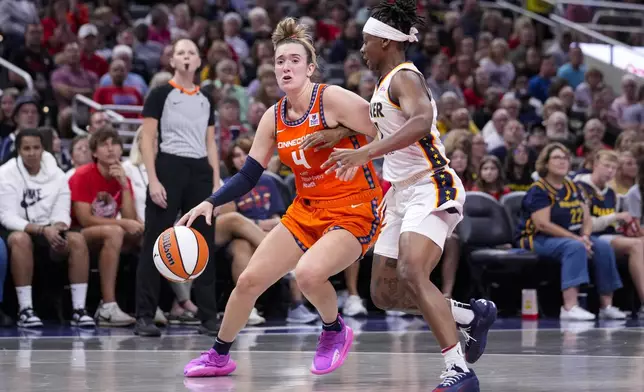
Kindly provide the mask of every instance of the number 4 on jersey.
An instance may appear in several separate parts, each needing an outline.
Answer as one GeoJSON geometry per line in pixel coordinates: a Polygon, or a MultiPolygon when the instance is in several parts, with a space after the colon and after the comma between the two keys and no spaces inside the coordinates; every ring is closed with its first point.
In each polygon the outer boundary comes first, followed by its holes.
{"type": "Polygon", "coordinates": [[[304,151],[300,149],[301,150],[293,151],[292,154],[292,158],[295,164],[303,166],[308,169],[309,169],[313,168],[307,163],[304,151]]]}

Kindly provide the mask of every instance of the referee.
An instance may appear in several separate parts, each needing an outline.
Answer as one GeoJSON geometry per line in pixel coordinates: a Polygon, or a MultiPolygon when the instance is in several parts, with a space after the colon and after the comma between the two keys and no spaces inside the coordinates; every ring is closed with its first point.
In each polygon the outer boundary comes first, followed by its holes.
{"type": "MultiPolygon", "coordinates": [[[[215,142],[214,119],[214,106],[211,99],[199,91],[199,87],[194,84],[195,73],[201,64],[198,48],[191,40],[181,39],[174,44],[170,63],[175,71],[173,77],[169,82],[154,89],[149,94],[144,104],[140,149],[149,180],[148,193],[146,203],[144,241],[137,271],[136,300],[136,317],[135,334],[142,336],[160,336],[161,332],[155,325],[153,320],[159,299],[161,277],[153,263],[153,247],[158,235],[174,224],[180,211],[184,213],[200,203],[219,187],[219,161],[215,142]],[[158,155],[154,144],[158,142],[158,155]]],[[[205,270],[194,283],[194,291],[199,311],[197,315],[202,322],[198,332],[206,334],[216,334],[218,328],[215,290],[214,227],[206,224],[204,219],[194,226],[206,239],[210,250],[209,261],[205,270]]]]}

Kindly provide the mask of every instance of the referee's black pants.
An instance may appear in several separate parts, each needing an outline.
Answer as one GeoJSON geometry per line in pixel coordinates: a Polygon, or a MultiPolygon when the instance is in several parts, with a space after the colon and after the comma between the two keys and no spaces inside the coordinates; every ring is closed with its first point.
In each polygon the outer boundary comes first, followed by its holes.
{"type": "MultiPolygon", "coordinates": [[[[167,208],[163,209],[153,202],[148,191],[146,203],[144,240],[137,270],[136,299],[136,310],[137,318],[153,318],[159,301],[161,277],[153,262],[153,249],[155,241],[164,230],[174,225],[180,212],[184,214],[211,195],[213,186],[213,172],[206,158],[198,159],[186,158],[159,152],[156,161],[156,173],[167,194],[167,208]]],[[[217,305],[215,289],[214,230],[214,218],[212,226],[207,225],[204,218],[199,217],[192,226],[203,235],[209,247],[209,261],[203,273],[194,281],[193,290],[199,311],[198,317],[203,321],[217,319],[217,305]]]]}

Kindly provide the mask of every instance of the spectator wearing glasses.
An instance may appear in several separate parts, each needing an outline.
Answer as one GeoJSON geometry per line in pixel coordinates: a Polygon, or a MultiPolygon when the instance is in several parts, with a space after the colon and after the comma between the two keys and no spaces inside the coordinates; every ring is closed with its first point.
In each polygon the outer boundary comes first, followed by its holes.
{"type": "Polygon", "coordinates": [[[11,269],[16,289],[19,307],[18,326],[28,328],[42,327],[42,322],[33,310],[32,297],[32,286],[34,264],[43,260],[56,261],[67,258],[73,309],[72,324],[83,327],[95,327],[94,320],[86,313],[85,306],[89,268],[89,252],[85,240],[81,234],[75,231],[70,231],[70,190],[63,172],[57,165],[55,158],[44,150],[44,136],[38,129],[25,129],[16,137],[17,158],[13,158],[0,168],[0,235],[6,242],[11,252],[11,269]]]}
{"type": "Polygon", "coordinates": [[[595,320],[595,315],[580,307],[578,302],[579,286],[590,282],[588,261],[591,260],[602,309],[612,309],[613,292],[623,286],[617,269],[615,255],[608,242],[592,235],[592,217],[581,190],[567,176],[570,170],[571,158],[570,151],[560,143],[552,143],[547,145],[538,157],[536,166],[540,179],[531,186],[521,203],[521,218],[518,228],[519,235],[518,247],[536,252],[540,256],[553,258],[561,262],[561,287],[563,302],[560,312],[560,320],[595,320]]]}

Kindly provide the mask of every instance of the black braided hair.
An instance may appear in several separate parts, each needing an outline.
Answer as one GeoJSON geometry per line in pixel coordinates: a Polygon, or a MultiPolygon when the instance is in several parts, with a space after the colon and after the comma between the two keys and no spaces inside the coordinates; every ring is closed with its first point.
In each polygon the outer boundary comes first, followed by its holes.
{"type": "Polygon", "coordinates": [[[417,15],[417,6],[415,0],[396,0],[392,1],[388,0],[383,0],[378,4],[371,9],[371,17],[389,25],[406,34],[408,34],[412,27],[422,27],[424,24],[424,20],[421,16],[417,15]]]}

